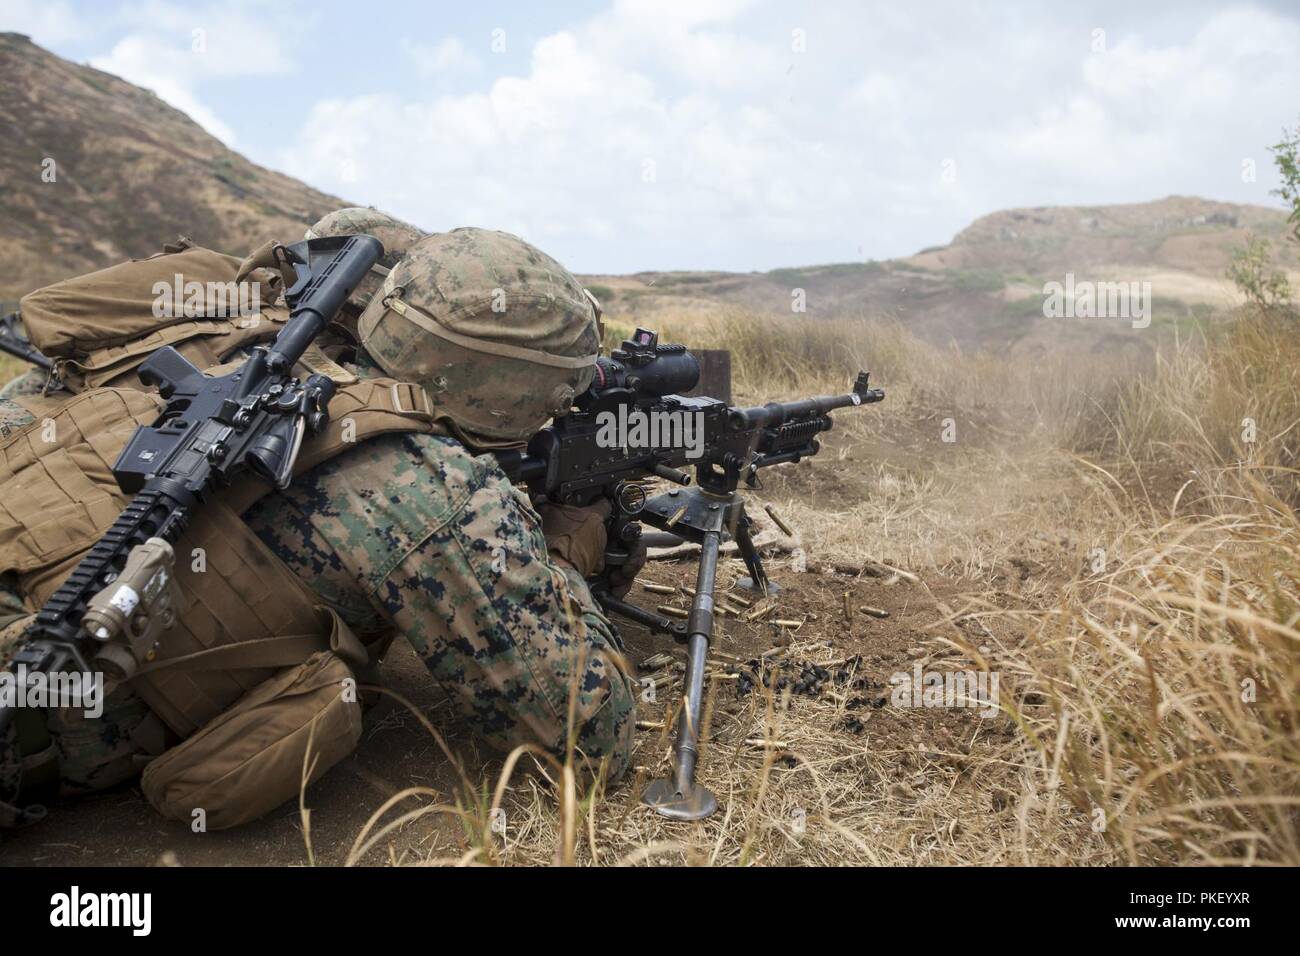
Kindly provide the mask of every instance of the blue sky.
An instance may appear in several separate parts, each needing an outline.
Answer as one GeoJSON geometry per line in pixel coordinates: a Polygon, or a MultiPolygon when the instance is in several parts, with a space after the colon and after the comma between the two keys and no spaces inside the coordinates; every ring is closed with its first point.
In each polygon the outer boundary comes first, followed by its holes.
{"type": "Polygon", "coordinates": [[[392,3],[98,2],[0,0],[0,29],[19,30],[68,59],[88,62],[153,90],[252,159],[358,203],[377,205],[431,230],[478,224],[519,232],[579,272],[712,268],[738,270],[905,255],[946,241],[978,215],[1006,207],[1141,201],[1176,193],[1277,206],[1267,146],[1300,120],[1300,21],[1295,3],[878,3],[721,0],[536,3],[392,3]]]}

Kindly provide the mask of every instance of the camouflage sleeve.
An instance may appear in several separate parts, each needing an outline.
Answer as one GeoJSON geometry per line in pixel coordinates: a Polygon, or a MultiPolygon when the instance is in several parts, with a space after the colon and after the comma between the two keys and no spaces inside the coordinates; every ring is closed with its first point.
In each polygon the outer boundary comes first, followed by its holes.
{"type": "Polygon", "coordinates": [[[5,384],[0,390],[0,440],[25,426],[34,420],[34,416],[15,400],[20,397],[42,394],[46,376],[40,369],[33,369],[5,384]]]}
{"type": "Polygon", "coordinates": [[[608,758],[612,775],[621,775],[629,762],[634,724],[635,697],[627,663],[584,582],[573,580],[548,556],[539,516],[488,457],[473,457],[454,440],[435,436],[401,435],[375,439],[327,463],[252,508],[244,518],[287,564],[363,633],[394,625],[408,639],[434,676],[492,743],[505,749],[523,743],[538,743],[563,760],[572,720],[577,749],[594,763],[608,758]]]}
{"type": "Polygon", "coordinates": [[[43,394],[47,378],[47,373],[39,368],[29,368],[26,372],[8,381],[0,389],[0,397],[7,398],[43,394]]]}

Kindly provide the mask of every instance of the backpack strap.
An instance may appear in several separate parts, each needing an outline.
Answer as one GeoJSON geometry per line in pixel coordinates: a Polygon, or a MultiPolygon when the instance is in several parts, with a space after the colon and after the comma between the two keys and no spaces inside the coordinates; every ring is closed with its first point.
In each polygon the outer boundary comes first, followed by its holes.
{"type": "Polygon", "coordinates": [[[237,269],[235,282],[243,282],[254,272],[260,269],[267,269],[280,280],[280,286],[275,290],[277,294],[282,289],[291,287],[297,279],[290,266],[275,255],[275,247],[280,244],[278,240],[268,240],[257,248],[241,261],[237,269]]]}

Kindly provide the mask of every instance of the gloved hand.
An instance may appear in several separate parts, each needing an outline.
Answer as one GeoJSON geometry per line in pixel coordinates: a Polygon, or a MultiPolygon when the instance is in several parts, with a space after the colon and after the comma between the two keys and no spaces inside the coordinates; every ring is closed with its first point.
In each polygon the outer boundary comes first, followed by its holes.
{"type": "Polygon", "coordinates": [[[622,600],[629,592],[636,576],[645,565],[648,557],[647,548],[643,541],[639,537],[634,544],[630,546],[628,560],[621,565],[609,567],[607,577],[611,593],[622,600]]]}
{"type": "Polygon", "coordinates": [[[604,570],[604,554],[607,543],[606,522],[611,512],[609,501],[601,497],[588,506],[546,504],[541,507],[542,528],[550,554],[572,566],[585,578],[590,578],[604,570]]]}

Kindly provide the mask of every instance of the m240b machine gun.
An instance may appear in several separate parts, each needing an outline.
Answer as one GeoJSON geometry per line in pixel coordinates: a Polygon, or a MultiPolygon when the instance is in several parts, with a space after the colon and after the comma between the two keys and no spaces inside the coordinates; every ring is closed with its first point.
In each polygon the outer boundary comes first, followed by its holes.
{"type": "Polygon", "coordinates": [[[734,541],[750,575],[740,583],[766,595],[772,591],[751,534],[752,523],[737,489],[741,481],[754,488],[761,468],[803,460],[820,452],[819,434],[832,428],[831,411],[883,401],[884,391],[869,387],[867,371],[860,372],[849,393],[737,408],[714,398],[682,395],[698,384],[699,363],[683,345],[659,344],[656,333],[641,328],[610,357],[599,359],[595,381],[575,402],[575,410],[537,433],[524,451],[497,452],[498,461],[512,480],[526,486],[533,500],[584,506],[605,497],[611,505],[605,561],[608,569],[626,563],[646,524],[673,540],[700,544],[701,552],[692,607],[685,622],[675,621],[617,598],[598,581],[592,591],[606,610],[688,643],[682,714],[677,724],[672,777],[651,782],[642,799],[666,817],[699,820],[717,809],[716,796],[695,780],[706,660],[714,625],[714,595],[720,548],[725,536],[734,541]],[[639,443],[609,441],[612,424],[656,415],[692,416],[693,441],[685,441],[686,428],[646,429],[657,439],[639,443]],[[649,498],[642,483],[653,475],[678,486],[649,498]]]}

